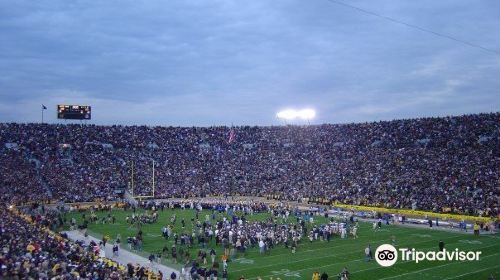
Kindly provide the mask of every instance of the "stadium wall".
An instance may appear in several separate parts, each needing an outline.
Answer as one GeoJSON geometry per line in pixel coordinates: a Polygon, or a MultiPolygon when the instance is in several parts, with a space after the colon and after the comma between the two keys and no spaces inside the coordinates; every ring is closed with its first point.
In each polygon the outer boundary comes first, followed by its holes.
{"type": "Polygon", "coordinates": [[[442,220],[451,220],[460,221],[462,220],[476,222],[485,222],[500,221],[499,217],[480,217],[465,215],[446,213],[438,213],[426,211],[405,209],[398,209],[378,207],[366,206],[352,205],[332,203],[332,206],[335,207],[349,209],[353,209],[359,211],[373,211],[390,214],[397,214],[404,215],[410,217],[426,217],[438,218],[442,220]]]}

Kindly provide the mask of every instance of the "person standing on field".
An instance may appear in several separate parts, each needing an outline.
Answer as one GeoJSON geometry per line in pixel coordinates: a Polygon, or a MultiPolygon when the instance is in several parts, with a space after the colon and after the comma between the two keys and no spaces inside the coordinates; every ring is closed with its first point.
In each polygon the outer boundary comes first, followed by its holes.
{"type": "Polygon", "coordinates": [[[439,251],[443,251],[444,249],[445,244],[444,243],[441,239],[439,242],[439,251]]]}
{"type": "Polygon", "coordinates": [[[479,236],[479,233],[480,229],[479,231],[480,228],[477,222],[476,222],[473,227],[474,235],[479,236]]]}
{"type": "Polygon", "coordinates": [[[210,255],[212,264],[214,264],[216,256],[216,251],[212,248],[210,252],[210,255]]]}
{"type": "Polygon", "coordinates": [[[372,259],[371,256],[371,249],[369,245],[365,248],[365,262],[367,262],[371,260],[372,259]]]}

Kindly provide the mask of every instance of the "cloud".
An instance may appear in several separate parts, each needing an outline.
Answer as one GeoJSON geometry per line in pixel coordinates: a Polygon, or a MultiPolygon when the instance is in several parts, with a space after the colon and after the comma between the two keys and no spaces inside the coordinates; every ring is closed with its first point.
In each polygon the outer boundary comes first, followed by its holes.
{"type": "MultiPolygon", "coordinates": [[[[93,105],[94,123],[207,125],[218,124],[276,124],[275,113],[284,107],[312,107],[318,110],[317,123],[363,121],[498,110],[500,101],[495,95],[500,85],[500,60],[494,55],[416,30],[395,24],[325,1],[209,1],[101,1],[97,2],[65,1],[19,1],[12,3],[0,3],[0,29],[3,37],[0,52],[0,121],[37,121],[39,104],[43,103],[54,109],[57,103],[83,103],[93,105]],[[21,111],[12,106],[27,108],[21,111]]],[[[500,50],[500,39],[485,30],[498,30],[500,21],[496,15],[498,4],[478,3],[472,7],[467,1],[432,1],[395,3],[387,0],[378,2],[358,1],[354,4],[373,11],[500,50]]],[[[51,111],[47,112],[49,121],[57,121],[51,111]]]]}

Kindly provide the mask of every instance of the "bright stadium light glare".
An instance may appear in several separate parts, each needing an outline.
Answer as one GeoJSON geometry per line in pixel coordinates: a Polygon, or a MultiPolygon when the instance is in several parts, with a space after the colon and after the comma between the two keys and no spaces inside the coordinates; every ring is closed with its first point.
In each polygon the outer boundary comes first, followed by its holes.
{"type": "Polygon", "coordinates": [[[286,109],[288,110],[284,110],[277,113],[277,117],[281,119],[290,120],[297,118],[297,111],[292,109],[286,109]]]}
{"type": "Polygon", "coordinates": [[[297,119],[309,120],[313,119],[316,115],[316,114],[315,110],[311,109],[293,110],[295,109],[287,109],[282,111],[281,111],[276,114],[277,118],[278,118],[286,120],[293,120],[299,118],[297,119]]]}
{"type": "Polygon", "coordinates": [[[316,114],[316,112],[312,109],[302,109],[304,110],[300,110],[298,113],[299,118],[307,120],[310,120],[314,118],[316,114]]]}

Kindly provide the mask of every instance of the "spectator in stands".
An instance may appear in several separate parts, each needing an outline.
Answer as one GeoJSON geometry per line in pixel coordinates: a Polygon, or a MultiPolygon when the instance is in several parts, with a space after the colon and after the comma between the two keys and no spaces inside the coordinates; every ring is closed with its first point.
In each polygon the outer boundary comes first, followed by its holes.
{"type": "Polygon", "coordinates": [[[158,198],[237,194],[328,204],[332,202],[400,208],[407,208],[490,216],[498,216],[498,196],[496,190],[498,175],[495,157],[499,149],[500,129],[500,113],[438,118],[429,118],[358,124],[266,127],[235,127],[235,141],[228,143],[229,127],[192,128],[166,127],[24,124],[6,123],[0,124],[0,182],[3,188],[2,197],[12,203],[37,200],[61,200],[67,202],[116,199],[115,188],[127,186],[133,174],[135,195],[152,195],[152,161],[156,163],[155,194],[158,198]]]}
{"type": "Polygon", "coordinates": [[[135,275],[140,279],[139,271],[146,278],[151,272],[143,268],[138,268],[137,272],[132,265],[126,269],[113,262],[96,255],[93,249],[95,243],[88,246],[67,240],[64,235],[59,235],[48,230],[59,218],[57,213],[43,211],[38,208],[32,209],[29,215],[21,214],[15,209],[8,209],[1,204],[0,209],[0,248],[3,248],[0,258],[0,279],[74,279],[70,277],[85,279],[132,279],[135,275]]]}

